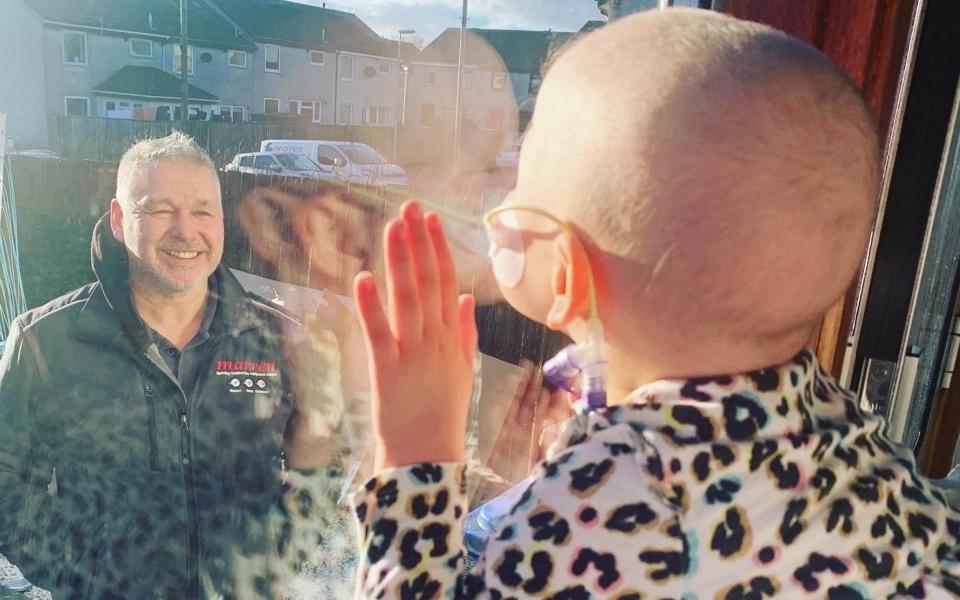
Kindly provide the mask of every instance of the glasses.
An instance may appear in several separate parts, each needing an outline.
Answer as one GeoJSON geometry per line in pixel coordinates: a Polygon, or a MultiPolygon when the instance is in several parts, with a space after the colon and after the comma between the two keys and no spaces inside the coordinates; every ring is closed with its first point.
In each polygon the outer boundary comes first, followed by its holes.
{"type": "MultiPolygon", "coordinates": [[[[487,212],[482,218],[491,245],[490,254],[494,259],[496,271],[496,255],[501,252],[505,252],[517,258],[521,267],[510,269],[518,284],[523,269],[523,257],[531,240],[539,239],[550,241],[565,232],[582,250],[583,246],[579,236],[570,224],[547,211],[536,207],[511,204],[512,191],[501,205],[487,212]]],[[[592,268],[588,262],[588,291],[590,303],[590,322],[598,322],[596,291],[592,268]]]]}

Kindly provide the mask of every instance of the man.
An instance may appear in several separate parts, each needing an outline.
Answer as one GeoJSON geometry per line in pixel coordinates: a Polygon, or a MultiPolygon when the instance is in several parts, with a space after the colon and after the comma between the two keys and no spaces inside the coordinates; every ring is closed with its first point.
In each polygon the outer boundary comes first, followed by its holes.
{"type": "MultiPolygon", "coordinates": [[[[331,441],[341,418],[338,354],[332,335],[308,336],[299,323],[271,305],[246,293],[222,262],[224,227],[219,181],[212,161],[187,135],[176,133],[165,138],[140,141],[125,154],[118,168],[116,197],[93,231],[92,262],[97,281],[28,312],[14,322],[0,365],[0,551],[36,585],[51,590],[55,597],[137,598],[262,597],[278,593],[288,564],[278,553],[292,554],[304,536],[289,524],[289,510],[280,500],[284,481],[303,481],[303,477],[285,470],[309,472],[334,462],[331,441]]],[[[292,492],[301,518],[325,502],[292,492]]]]}

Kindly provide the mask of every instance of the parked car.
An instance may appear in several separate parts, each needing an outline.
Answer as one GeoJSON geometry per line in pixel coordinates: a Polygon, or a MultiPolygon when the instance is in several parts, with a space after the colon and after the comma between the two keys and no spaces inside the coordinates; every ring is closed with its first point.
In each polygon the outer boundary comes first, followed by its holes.
{"type": "Polygon", "coordinates": [[[239,153],[224,167],[224,171],[231,171],[259,175],[275,175],[316,179],[335,179],[333,168],[320,166],[303,154],[284,152],[239,153]]]}
{"type": "Polygon", "coordinates": [[[295,153],[305,155],[320,166],[332,168],[337,179],[353,183],[372,185],[387,185],[404,186],[408,184],[408,176],[402,167],[389,162],[370,146],[356,142],[317,140],[264,140],[261,144],[261,152],[276,152],[295,153]]]}
{"type": "Polygon", "coordinates": [[[519,163],[519,157],[523,142],[522,137],[515,142],[508,144],[501,148],[496,159],[496,166],[499,168],[517,168],[519,163]]]}

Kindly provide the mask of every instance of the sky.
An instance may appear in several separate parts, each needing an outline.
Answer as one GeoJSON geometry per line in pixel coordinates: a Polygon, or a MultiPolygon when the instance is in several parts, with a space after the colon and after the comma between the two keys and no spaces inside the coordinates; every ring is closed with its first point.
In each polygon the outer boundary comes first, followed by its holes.
{"type": "MultiPolygon", "coordinates": [[[[396,40],[398,29],[415,29],[418,46],[427,44],[448,27],[459,27],[463,0],[325,0],[296,0],[305,3],[319,6],[325,3],[328,8],[347,11],[355,14],[381,35],[396,40]]],[[[604,20],[594,0],[469,0],[468,27],[480,28],[578,31],[588,20],[604,20]]],[[[404,40],[410,40],[410,36],[405,36],[404,40]]]]}

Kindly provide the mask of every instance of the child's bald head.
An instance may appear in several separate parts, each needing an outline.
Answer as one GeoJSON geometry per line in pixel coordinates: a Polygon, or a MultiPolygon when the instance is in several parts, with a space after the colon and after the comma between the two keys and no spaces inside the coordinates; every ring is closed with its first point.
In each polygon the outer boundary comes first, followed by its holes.
{"type": "Polygon", "coordinates": [[[525,140],[517,188],[517,203],[542,205],[579,226],[592,241],[601,287],[608,291],[600,316],[695,336],[768,338],[808,331],[848,286],[862,258],[873,215],[879,177],[878,142],[872,119],[857,89],[837,67],[811,46],[767,27],[704,11],[678,9],[640,14],[611,24],[573,44],[554,64],[540,91],[536,113],[525,140]]]}

